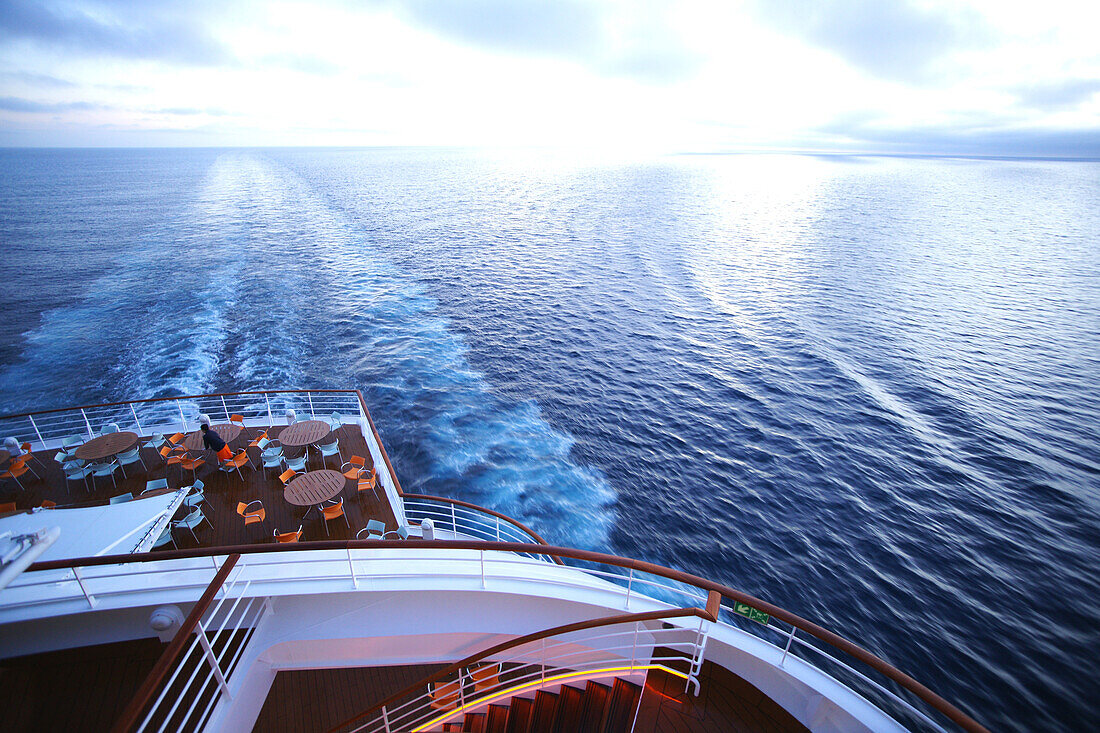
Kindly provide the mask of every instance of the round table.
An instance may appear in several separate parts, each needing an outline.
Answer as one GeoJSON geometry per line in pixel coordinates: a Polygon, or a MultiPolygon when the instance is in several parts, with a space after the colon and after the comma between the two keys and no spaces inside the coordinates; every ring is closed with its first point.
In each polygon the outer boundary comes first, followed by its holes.
{"type": "Polygon", "coordinates": [[[326,437],[331,431],[331,425],[325,421],[315,420],[298,422],[286,428],[279,433],[278,439],[283,446],[300,447],[315,443],[326,437]]]}
{"type": "Polygon", "coordinates": [[[73,454],[75,458],[86,461],[95,461],[105,459],[131,449],[137,444],[139,436],[133,432],[118,432],[102,435],[92,439],[77,448],[73,454]]]}
{"type": "MultiPolygon", "coordinates": [[[[239,436],[242,430],[240,425],[226,423],[215,425],[210,427],[227,445],[239,436]]],[[[203,441],[203,434],[201,429],[188,435],[184,442],[186,449],[190,451],[202,451],[205,447],[203,441]]]]}
{"type": "Polygon", "coordinates": [[[344,488],[346,479],[341,472],[333,470],[318,470],[302,474],[293,479],[284,491],[284,497],[289,503],[299,506],[315,506],[338,495],[344,488]]]}

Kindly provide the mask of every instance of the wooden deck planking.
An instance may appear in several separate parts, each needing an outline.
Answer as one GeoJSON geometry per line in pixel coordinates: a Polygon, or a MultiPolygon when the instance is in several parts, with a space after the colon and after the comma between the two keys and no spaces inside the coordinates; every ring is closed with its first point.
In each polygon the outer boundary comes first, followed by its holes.
{"type": "MultiPolygon", "coordinates": [[[[359,498],[355,482],[348,480],[341,494],[350,527],[340,517],[328,522],[330,535],[326,535],[323,518],[314,508],[304,520],[305,508],[290,505],[283,497],[283,487],[276,470],[253,469],[247,464],[241,471],[244,481],[235,473],[225,474],[211,464],[212,452],[202,454],[208,460],[198,471],[198,478],[204,482],[207,505],[202,506],[213,527],[204,522],[194,530],[198,543],[186,528],[175,529],[174,535],[179,548],[273,542],[273,530],[292,531],[303,525],[303,540],[352,539],[372,518],[385,522],[388,531],[398,529],[395,516],[380,485],[377,492],[366,492],[359,498]],[[237,502],[260,499],[266,511],[266,522],[246,526],[236,511],[237,502]]],[[[88,493],[81,482],[67,482],[61,467],[53,458],[56,451],[39,451],[30,465],[43,478],[37,479],[28,472],[20,478],[25,488],[21,489],[11,479],[0,485],[0,502],[16,501],[18,511],[38,507],[45,498],[62,506],[81,506],[106,503],[109,498],[124,493],[141,493],[147,481],[166,477],[165,463],[143,437],[141,455],[148,469],[136,462],[125,467],[128,477],[116,472],[117,489],[108,478],[95,479],[94,490],[88,493]]],[[[345,460],[354,455],[369,457],[367,445],[357,425],[344,425],[336,431],[345,460]]],[[[191,472],[172,465],[166,473],[170,488],[192,484],[191,472]]],[[[250,428],[230,446],[236,450],[246,445],[262,429],[250,428]]],[[[308,466],[311,470],[323,467],[315,451],[308,466]]],[[[276,437],[286,426],[277,426],[269,431],[269,437],[276,437]]],[[[260,466],[259,451],[251,449],[248,454],[260,466]]],[[[336,456],[326,460],[328,468],[338,468],[336,456]]],[[[380,472],[386,470],[384,465],[376,467],[380,472]]]]}

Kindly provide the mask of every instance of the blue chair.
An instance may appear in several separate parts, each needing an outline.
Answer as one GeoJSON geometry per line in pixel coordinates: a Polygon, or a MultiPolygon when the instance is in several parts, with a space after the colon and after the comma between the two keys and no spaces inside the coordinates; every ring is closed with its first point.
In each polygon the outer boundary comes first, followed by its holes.
{"type": "Polygon", "coordinates": [[[307,472],[306,463],[306,455],[304,454],[296,458],[290,458],[284,457],[283,459],[286,467],[300,473],[307,472]]]}
{"type": "Polygon", "coordinates": [[[383,533],[383,539],[390,535],[394,535],[398,538],[404,540],[408,539],[410,532],[406,526],[401,526],[396,530],[383,533]]]}
{"type": "Polygon", "coordinates": [[[178,549],[171,531],[171,526],[164,529],[159,537],[153,544],[154,549],[159,548],[171,542],[174,548],[178,549]]]}
{"type": "Polygon", "coordinates": [[[132,493],[127,493],[120,495],[114,496],[109,499],[109,503],[113,505],[116,504],[126,503],[132,501],[134,497],[133,497],[132,493]]]}
{"type": "Polygon", "coordinates": [[[199,542],[194,532],[195,528],[200,525],[202,521],[206,521],[213,530],[213,526],[209,519],[204,515],[200,507],[192,507],[191,512],[182,519],[173,523],[173,528],[184,527],[190,531],[197,544],[199,542]]]}
{"type": "Polygon", "coordinates": [[[119,468],[118,464],[112,461],[106,463],[94,464],[91,466],[93,479],[93,488],[95,484],[95,478],[106,476],[110,476],[113,484],[117,489],[117,482],[114,475],[115,470],[119,468]]]}
{"type": "Polygon", "coordinates": [[[342,462],[342,454],[339,447],[339,441],[337,440],[332,443],[319,445],[317,447],[320,452],[322,459],[322,466],[324,466],[326,457],[337,456],[342,462]]]}
{"type": "Polygon", "coordinates": [[[169,488],[166,478],[161,478],[163,479],[150,480],[146,482],[145,488],[142,492],[142,496],[152,491],[169,488]]]}
{"type": "Polygon", "coordinates": [[[265,471],[266,478],[266,469],[271,468],[281,469],[284,457],[281,447],[273,450],[270,449],[261,455],[262,466],[265,471]]]}
{"type": "Polygon", "coordinates": [[[341,414],[337,412],[333,412],[329,421],[330,426],[333,431],[337,430],[341,427],[343,423],[341,414]]]}
{"type": "Polygon", "coordinates": [[[117,423],[113,423],[109,423],[100,430],[100,435],[104,435],[121,432],[117,423]]]}
{"type": "Polygon", "coordinates": [[[118,463],[122,471],[125,479],[126,475],[124,465],[140,462],[145,470],[149,470],[140,455],[140,447],[136,447],[129,451],[115,455],[115,459],[118,463]]]}
{"type": "Polygon", "coordinates": [[[202,481],[196,481],[189,492],[183,503],[183,504],[189,508],[194,508],[200,506],[205,500],[202,481]]]}
{"type": "Polygon", "coordinates": [[[66,479],[66,487],[68,490],[68,482],[74,480],[80,480],[84,481],[86,490],[90,490],[88,484],[87,478],[92,474],[92,468],[77,462],[70,462],[63,466],[66,479]]]}
{"type": "Polygon", "coordinates": [[[385,523],[374,519],[368,521],[367,526],[359,531],[356,536],[356,539],[364,539],[363,534],[364,532],[368,533],[365,539],[383,539],[385,532],[385,523]]]}

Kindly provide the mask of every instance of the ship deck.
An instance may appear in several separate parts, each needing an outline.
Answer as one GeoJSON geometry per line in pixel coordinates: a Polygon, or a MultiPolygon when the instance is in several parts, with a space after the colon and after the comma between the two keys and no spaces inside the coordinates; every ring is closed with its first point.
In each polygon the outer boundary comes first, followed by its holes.
{"type": "MultiPolygon", "coordinates": [[[[197,470],[197,478],[203,482],[206,501],[201,508],[211,522],[202,522],[192,533],[184,528],[176,528],[173,533],[178,548],[230,546],[273,541],[273,531],[288,532],[303,528],[302,541],[333,539],[352,539],[372,519],[382,521],[388,530],[397,530],[397,521],[381,485],[376,492],[368,491],[359,496],[354,481],[348,479],[342,493],[348,523],[339,518],[328,521],[328,533],[318,510],[292,505],[283,497],[284,488],[275,469],[265,470],[246,464],[239,474],[221,472],[211,461],[213,453],[205,450],[206,463],[197,470]],[[238,502],[256,500],[262,501],[267,516],[263,523],[246,525],[236,511],[238,502]]],[[[142,437],[140,441],[143,462],[125,465],[126,477],[118,470],[115,475],[117,486],[108,478],[89,479],[90,492],[79,482],[67,482],[61,466],[54,459],[55,451],[38,451],[29,465],[41,478],[28,472],[19,477],[22,489],[11,479],[0,486],[0,503],[14,502],[19,512],[41,505],[44,500],[55,502],[60,507],[106,504],[111,497],[126,493],[141,494],[149,480],[166,478],[171,488],[193,484],[192,473],[175,466],[167,467],[157,452],[148,445],[148,437],[142,437]]],[[[370,457],[366,442],[357,424],[346,424],[336,430],[344,460],[354,455],[370,457]]],[[[246,434],[229,444],[235,450],[247,445],[246,434]]],[[[321,468],[320,459],[315,451],[308,465],[310,470],[321,468]]],[[[277,437],[286,426],[276,426],[267,430],[269,437],[277,437]]],[[[249,449],[249,456],[259,466],[259,450],[249,449]]],[[[339,468],[336,456],[327,459],[327,468],[339,468]]],[[[248,428],[247,439],[257,436],[262,429],[248,428]]],[[[159,549],[173,549],[171,543],[159,549]]],[[[379,472],[386,470],[384,466],[376,466],[379,472]]]]}

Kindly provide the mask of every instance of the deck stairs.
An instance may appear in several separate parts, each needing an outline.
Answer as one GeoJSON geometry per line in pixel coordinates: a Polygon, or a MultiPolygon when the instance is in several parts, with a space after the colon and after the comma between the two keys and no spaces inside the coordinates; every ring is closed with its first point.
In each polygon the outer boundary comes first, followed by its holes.
{"type": "Polygon", "coordinates": [[[626,733],[630,731],[641,694],[640,686],[622,679],[615,679],[611,687],[589,680],[583,689],[569,685],[562,685],[557,693],[541,689],[533,697],[515,696],[503,704],[490,704],[485,712],[467,713],[462,721],[444,725],[443,731],[467,731],[477,733],[626,733]]]}

